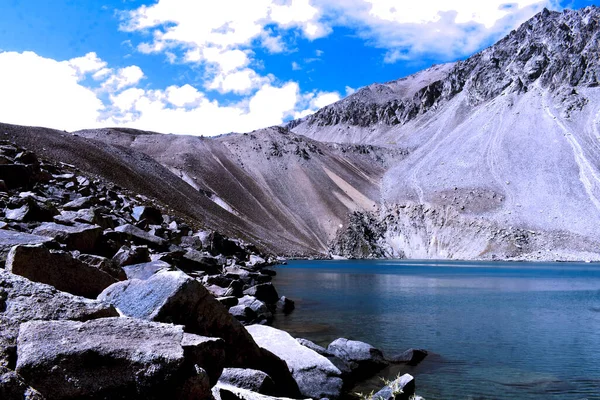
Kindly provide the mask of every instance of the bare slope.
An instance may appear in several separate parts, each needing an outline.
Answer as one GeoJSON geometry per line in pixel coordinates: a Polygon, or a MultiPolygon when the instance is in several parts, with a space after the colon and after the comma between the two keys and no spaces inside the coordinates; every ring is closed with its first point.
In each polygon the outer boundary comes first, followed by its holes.
{"type": "MultiPolygon", "coordinates": [[[[600,10],[594,6],[576,11],[542,12],[493,46],[464,61],[450,65],[438,66],[391,84],[371,86],[302,120],[291,123],[295,132],[322,140],[401,146],[410,150],[410,155],[385,173],[382,195],[385,205],[377,219],[385,222],[379,248],[390,254],[421,258],[527,257],[532,258],[595,258],[600,248],[600,97],[600,10]],[[526,233],[528,245],[507,238],[503,243],[495,239],[502,230],[509,232],[518,228],[526,233]],[[393,92],[379,88],[403,84],[411,90],[393,92]],[[414,211],[420,203],[430,207],[434,214],[427,211],[414,211]],[[409,205],[407,209],[394,209],[397,204],[409,205]],[[453,217],[438,218],[445,213],[453,217]]],[[[348,245],[353,234],[342,232],[341,242],[348,245]]]]}

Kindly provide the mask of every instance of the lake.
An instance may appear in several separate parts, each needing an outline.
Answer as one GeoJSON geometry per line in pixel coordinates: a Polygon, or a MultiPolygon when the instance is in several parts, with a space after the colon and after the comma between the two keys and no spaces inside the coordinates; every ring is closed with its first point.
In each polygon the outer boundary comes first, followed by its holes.
{"type": "MultiPolygon", "coordinates": [[[[290,261],[288,265],[278,266],[275,281],[279,293],[296,301],[296,310],[288,316],[277,315],[273,326],[288,331],[295,337],[303,337],[325,346],[339,336],[367,342],[389,354],[399,353],[411,347],[427,349],[431,355],[417,367],[393,366],[381,372],[379,376],[391,377],[407,371],[416,377],[417,392],[428,400],[445,399],[600,399],[600,266],[596,264],[574,263],[535,263],[416,261],[387,261],[290,261]]],[[[366,393],[383,386],[378,377],[361,384],[354,390],[366,393]]]]}

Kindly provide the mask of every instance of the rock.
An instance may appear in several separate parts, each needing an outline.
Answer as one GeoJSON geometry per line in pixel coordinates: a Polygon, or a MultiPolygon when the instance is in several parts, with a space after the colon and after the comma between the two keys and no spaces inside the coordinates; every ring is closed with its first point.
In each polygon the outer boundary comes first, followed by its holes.
{"type": "Polygon", "coordinates": [[[48,221],[52,221],[54,216],[58,213],[55,208],[36,201],[30,198],[25,200],[25,204],[18,208],[14,209],[7,209],[5,217],[8,220],[23,222],[40,221],[38,222],[48,221]]]}
{"type": "Polygon", "coordinates": [[[258,345],[270,351],[286,362],[291,373],[297,383],[302,395],[313,398],[324,398],[335,399],[340,397],[342,386],[341,372],[328,359],[301,345],[291,336],[287,333],[265,325],[251,325],[246,328],[258,345]]]}
{"type": "MultiPolygon", "coordinates": [[[[29,321],[20,326],[18,340],[18,357],[16,371],[45,396],[52,399],[95,398],[149,399],[182,398],[178,395],[189,379],[201,384],[203,379],[197,380],[197,372],[187,370],[182,345],[183,327],[127,318],[104,318],[86,322],[64,321],[29,321]]],[[[187,387],[186,392],[194,392],[194,388],[187,387]]],[[[209,386],[205,386],[203,390],[209,390],[209,386]]]]}
{"type": "Polygon", "coordinates": [[[220,297],[216,299],[227,308],[233,307],[237,305],[238,305],[238,298],[234,296],[229,296],[225,297],[220,297]]]}
{"type": "Polygon", "coordinates": [[[327,350],[337,357],[346,362],[350,367],[354,375],[362,377],[372,375],[376,372],[384,368],[387,364],[381,351],[366,343],[358,341],[354,341],[343,338],[339,338],[334,341],[328,346],[327,350]]]}
{"type": "Polygon", "coordinates": [[[123,245],[113,257],[112,261],[118,265],[124,267],[130,265],[142,264],[147,263],[151,261],[150,254],[147,246],[132,246],[131,248],[123,245]]]}
{"type": "Polygon", "coordinates": [[[420,349],[409,349],[399,355],[387,358],[387,361],[391,363],[406,363],[407,365],[416,366],[427,357],[428,353],[426,350],[420,349]]]}
{"type": "Polygon", "coordinates": [[[105,290],[98,298],[114,305],[126,316],[160,322],[168,322],[184,325],[186,332],[205,336],[222,338],[226,345],[226,366],[259,369],[270,375],[281,392],[294,396],[297,392],[293,391],[295,384],[288,371],[282,368],[282,362],[272,354],[260,349],[243,326],[230,315],[227,311],[198,281],[179,271],[161,271],[146,280],[132,280],[116,283],[105,290]]]}
{"type": "Polygon", "coordinates": [[[146,245],[153,247],[165,247],[167,244],[166,240],[146,232],[145,231],[130,224],[125,224],[127,225],[122,225],[115,228],[115,231],[125,234],[129,239],[139,244],[146,245]]]}
{"type": "Polygon", "coordinates": [[[158,260],[145,263],[138,264],[128,265],[123,268],[128,279],[136,279],[145,280],[149,278],[159,271],[164,270],[175,270],[169,263],[162,261],[158,260]]]}
{"type": "Polygon", "coordinates": [[[80,251],[84,253],[93,252],[99,239],[102,234],[103,230],[101,226],[77,223],[71,226],[58,224],[53,222],[45,222],[33,231],[33,234],[37,235],[54,237],[58,241],[65,244],[68,249],[80,251]]]}
{"type": "Polygon", "coordinates": [[[282,296],[277,303],[277,308],[281,310],[284,314],[288,314],[292,312],[295,308],[295,302],[292,300],[284,296],[282,296]]]}
{"type": "Polygon", "coordinates": [[[195,250],[202,250],[202,242],[199,237],[195,236],[183,236],[182,238],[181,236],[181,241],[180,245],[185,248],[191,248],[195,250]]]}
{"type": "Polygon", "coordinates": [[[80,254],[77,258],[81,261],[110,275],[117,280],[124,280],[128,278],[124,270],[113,262],[112,260],[105,257],[95,255],[85,254],[80,254]]]}
{"type": "Polygon", "coordinates": [[[259,256],[255,255],[250,255],[249,260],[250,261],[246,262],[246,266],[250,267],[259,268],[263,266],[267,263],[265,259],[259,256]]]}
{"type": "Polygon", "coordinates": [[[39,161],[35,153],[28,151],[24,151],[19,153],[15,156],[14,161],[17,163],[35,165],[39,164],[39,161]]]}
{"type": "Polygon", "coordinates": [[[8,191],[8,187],[4,181],[5,180],[0,180],[0,192],[6,192],[8,191]]]}
{"type": "Polygon", "coordinates": [[[7,257],[6,268],[9,272],[22,276],[32,281],[50,285],[62,291],[89,298],[96,298],[103,290],[117,281],[114,277],[101,270],[72,257],[70,253],[59,251],[49,250],[41,245],[19,245],[12,248],[7,257]]]}
{"type": "Polygon", "coordinates": [[[80,197],[63,205],[63,209],[67,211],[75,211],[93,206],[95,204],[95,200],[91,197],[80,197]]]}
{"type": "Polygon", "coordinates": [[[44,397],[37,391],[26,384],[22,377],[17,374],[16,372],[4,367],[0,366],[0,399],[7,400],[44,400],[44,397]]]}
{"type": "Polygon", "coordinates": [[[131,215],[137,222],[144,220],[149,224],[159,225],[163,222],[163,218],[161,212],[157,209],[153,207],[143,206],[134,207],[131,215]]]}
{"type": "Polygon", "coordinates": [[[242,292],[246,295],[252,296],[268,304],[274,304],[278,302],[279,296],[274,286],[270,283],[264,283],[252,287],[242,292]]]}
{"type": "Polygon", "coordinates": [[[0,179],[4,181],[6,186],[10,189],[25,187],[31,184],[33,180],[33,169],[29,167],[24,165],[9,164],[7,165],[0,165],[0,179]]]}
{"type": "Polygon", "coordinates": [[[3,266],[6,260],[6,257],[13,246],[18,245],[29,245],[42,244],[50,242],[54,239],[50,237],[34,235],[18,232],[11,231],[0,229],[0,266],[3,266]]]}
{"type": "Polygon", "coordinates": [[[236,305],[229,308],[230,314],[239,321],[245,324],[249,324],[253,322],[258,318],[257,313],[249,307],[245,305],[236,305]]]}
{"type": "Polygon", "coordinates": [[[93,209],[86,208],[75,211],[63,211],[58,215],[54,217],[54,221],[60,224],[69,225],[75,225],[76,223],[95,224],[96,222],[96,217],[93,209]]]}
{"type": "Polygon", "coordinates": [[[99,318],[118,316],[117,311],[110,305],[94,300],[90,300],[59,291],[51,286],[34,282],[19,276],[0,269],[0,327],[0,365],[11,367],[16,359],[16,339],[20,323],[32,320],[73,320],[84,321],[99,318]]]}
{"type": "Polygon", "coordinates": [[[212,393],[215,400],[292,400],[285,397],[274,397],[261,394],[245,389],[236,387],[231,385],[219,383],[212,388],[212,393]]]}
{"type": "Polygon", "coordinates": [[[371,396],[369,400],[412,400],[415,393],[415,379],[409,374],[405,374],[391,382],[378,392],[371,396]]]}
{"type": "Polygon", "coordinates": [[[313,342],[306,339],[301,338],[297,338],[297,342],[306,347],[327,358],[335,366],[341,371],[342,375],[342,379],[350,378],[352,371],[349,365],[343,360],[339,358],[329,351],[323,347],[318,345],[313,342]]]}
{"type": "MultiPolygon", "coordinates": [[[[254,312],[257,323],[262,321],[269,322],[273,320],[273,316],[265,303],[251,296],[247,295],[238,300],[239,307],[241,306],[250,308],[254,312]]],[[[251,320],[246,322],[251,322],[251,320]]]]}
{"type": "Polygon", "coordinates": [[[266,395],[272,394],[274,389],[274,384],[271,378],[265,373],[261,371],[251,369],[227,368],[223,370],[218,382],[222,385],[228,385],[266,395]]]}
{"type": "Polygon", "coordinates": [[[210,274],[218,274],[221,272],[217,265],[217,260],[213,257],[193,249],[188,249],[183,256],[178,264],[178,267],[185,271],[202,271],[206,272],[210,274]]]}
{"type": "Polygon", "coordinates": [[[186,363],[202,367],[207,372],[211,387],[217,382],[223,371],[226,357],[225,352],[225,342],[219,338],[199,336],[194,334],[185,333],[181,343],[183,347],[186,363]]]}

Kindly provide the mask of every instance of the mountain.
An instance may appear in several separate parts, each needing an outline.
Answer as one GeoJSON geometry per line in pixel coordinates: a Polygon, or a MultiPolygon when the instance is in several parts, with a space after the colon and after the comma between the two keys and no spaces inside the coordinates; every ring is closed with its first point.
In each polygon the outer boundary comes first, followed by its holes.
{"type": "Polygon", "coordinates": [[[433,67],[404,79],[366,87],[302,120],[290,123],[292,131],[318,140],[406,147],[409,156],[385,172],[382,182],[382,209],[380,214],[355,219],[354,228],[342,233],[337,246],[338,252],[352,254],[358,251],[353,245],[362,241],[369,242],[372,250],[420,258],[452,257],[469,258],[503,254],[510,257],[585,258],[584,252],[597,253],[599,235],[597,227],[600,220],[600,57],[600,8],[588,7],[577,11],[553,12],[544,10],[493,46],[463,61],[433,67]],[[373,237],[361,239],[354,230],[365,230],[367,225],[373,237]]]}
{"type": "Polygon", "coordinates": [[[114,182],[127,189],[155,199],[198,224],[256,244],[264,250],[287,256],[325,256],[329,253],[352,257],[386,257],[475,259],[600,260],[600,94],[600,8],[590,7],[576,11],[555,12],[543,11],[491,47],[463,61],[435,66],[403,79],[370,86],[303,119],[281,126],[212,138],[161,134],[120,128],[68,132],[0,124],[0,135],[49,159],[70,164],[114,182]]]}

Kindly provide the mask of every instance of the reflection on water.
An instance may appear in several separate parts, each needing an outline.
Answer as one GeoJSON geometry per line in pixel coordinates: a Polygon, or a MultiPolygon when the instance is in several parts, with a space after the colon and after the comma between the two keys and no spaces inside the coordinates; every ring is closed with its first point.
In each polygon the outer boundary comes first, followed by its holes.
{"type": "MultiPolygon", "coordinates": [[[[278,315],[274,325],[291,332],[294,336],[307,338],[325,346],[339,336],[366,341],[391,354],[413,347],[424,348],[434,353],[417,367],[392,366],[382,373],[389,378],[400,372],[409,372],[417,377],[419,392],[429,400],[438,399],[600,399],[600,271],[600,266],[592,264],[560,263],[506,263],[355,261],[296,261],[279,268],[275,282],[280,292],[296,301],[297,309],[289,316],[278,315]]],[[[382,386],[378,378],[362,384],[357,390],[369,391],[382,386]]]]}

